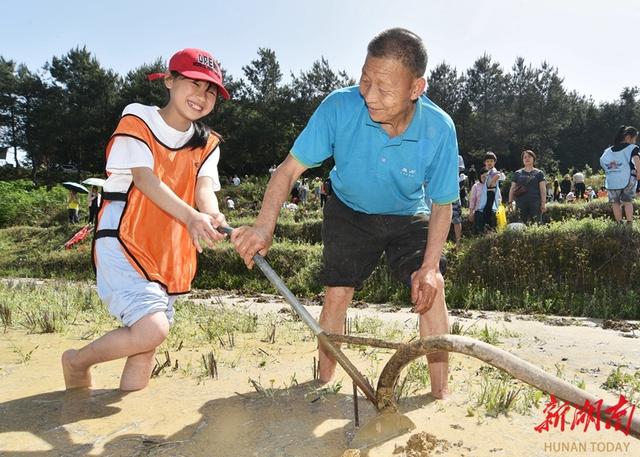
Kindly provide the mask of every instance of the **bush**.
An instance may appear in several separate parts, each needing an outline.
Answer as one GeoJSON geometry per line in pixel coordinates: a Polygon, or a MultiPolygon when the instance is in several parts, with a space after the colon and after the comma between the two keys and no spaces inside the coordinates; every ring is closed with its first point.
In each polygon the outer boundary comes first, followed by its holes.
{"type": "MultiPolygon", "coordinates": [[[[230,243],[222,243],[214,248],[206,250],[199,257],[198,273],[195,280],[194,286],[200,288],[210,288],[233,289],[245,292],[262,292],[277,293],[264,275],[255,266],[252,271],[247,269],[244,263],[230,243]]],[[[315,295],[322,290],[317,278],[320,266],[321,252],[321,246],[315,245],[284,242],[274,244],[269,252],[267,260],[274,270],[294,293],[309,297],[315,295]]]]}
{"type": "MultiPolygon", "coordinates": [[[[533,226],[520,231],[509,230],[476,238],[463,238],[462,247],[448,254],[447,301],[450,307],[611,318],[640,319],[640,296],[634,275],[640,265],[640,229],[602,219],[571,219],[542,226],[533,226]]],[[[0,274],[6,276],[55,277],[73,279],[93,279],[88,240],[67,251],[61,247],[75,232],[78,227],[57,226],[53,227],[16,227],[0,230],[0,274]]],[[[282,232],[270,250],[267,260],[289,288],[300,298],[313,298],[323,290],[318,278],[322,257],[322,246],[317,243],[292,242],[287,237],[315,239],[321,223],[316,219],[309,224],[286,220],[280,228],[282,232]]],[[[246,292],[276,292],[258,268],[248,270],[229,242],[224,242],[198,256],[199,264],[193,287],[208,289],[216,288],[246,292]]],[[[409,289],[391,278],[385,263],[381,263],[355,298],[376,303],[409,304],[409,289]]]]}
{"type": "MultiPolygon", "coordinates": [[[[23,225],[30,225],[45,226],[66,221],[66,212],[68,191],[59,185],[49,190],[43,186],[35,186],[30,180],[17,180],[13,181],[0,181],[0,218],[0,227],[5,227],[23,225]]],[[[83,200],[81,197],[81,209],[83,200]]]]}
{"type": "MultiPolygon", "coordinates": [[[[558,203],[549,203],[547,206],[547,214],[552,221],[561,221],[569,219],[601,218],[614,220],[611,205],[606,199],[597,199],[593,201],[581,203],[564,204],[558,203]]],[[[634,204],[634,212],[637,213],[640,211],[640,203],[636,201],[634,204]]]]}
{"type": "Polygon", "coordinates": [[[451,261],[451,273],[448,278],[450,303],[459,306],[487,309],[523,310],[533,312],[610,317],[639,318],[640,313],[637,290],[630,287],[634,282],[634,274],[640,263],[635,253],[640,252],[640,230],[601,219],[569,220],[543,226],[534,226],[521,231],[510,230],[476,239],[451,261]]]}

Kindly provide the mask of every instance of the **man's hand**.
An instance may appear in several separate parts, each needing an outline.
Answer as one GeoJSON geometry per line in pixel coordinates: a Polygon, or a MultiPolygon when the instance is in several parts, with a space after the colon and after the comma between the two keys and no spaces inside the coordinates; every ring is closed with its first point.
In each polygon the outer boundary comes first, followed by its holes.
{"type": "Polygon", "coordinates": [[[253,268],[254,263],[253,257],[257,252],[264,256],[268,251],[272,243],[273,234],[266,230],[259,227],[251,226],[243,226],[235,229],[231,235],[231,241],[249,269],[253,268]]]}
{"type": "Polygon", "coordinates": [[[412,302],[415,306],[414,311],[420,314],[427,312],[431,307],[438,293],[444,293],[444,280],[438,266],[431,268],[423,266],[411,275],[411,298],[412,302]]]}

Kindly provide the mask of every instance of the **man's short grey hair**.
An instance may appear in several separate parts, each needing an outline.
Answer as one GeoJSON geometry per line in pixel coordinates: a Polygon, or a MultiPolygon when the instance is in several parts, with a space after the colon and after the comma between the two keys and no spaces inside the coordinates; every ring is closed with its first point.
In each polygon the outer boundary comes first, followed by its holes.
{"type": "Polygon", "coordinates": [[[367,47],[368,55],[378,58],[393,58],[398,60],[404,64],[415,76],[420,77],[425,75],[428,58],[426,49],[421,38],[413,32],[403,28],[391,28],[380,33],[371,40],[367,47]]]}

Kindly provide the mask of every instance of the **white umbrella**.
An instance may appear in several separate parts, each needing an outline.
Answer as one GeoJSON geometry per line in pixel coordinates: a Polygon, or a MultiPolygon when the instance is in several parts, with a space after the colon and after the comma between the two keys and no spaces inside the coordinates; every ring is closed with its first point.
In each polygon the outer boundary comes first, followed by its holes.
{"type": "Polygon", "coordinates": [[[104,183],[107,180],[100,178],[96,178],[92,177],[85,180],[81,182],[89,186],[94,186],[103,187],[104,183]]]}
{"type": "Polygon", "coordinates": [[[82,193],[89,193],[88,189],[82,185],[78,183],[74,182],[63,182],[62,184],[66,189],[82,193]]]}

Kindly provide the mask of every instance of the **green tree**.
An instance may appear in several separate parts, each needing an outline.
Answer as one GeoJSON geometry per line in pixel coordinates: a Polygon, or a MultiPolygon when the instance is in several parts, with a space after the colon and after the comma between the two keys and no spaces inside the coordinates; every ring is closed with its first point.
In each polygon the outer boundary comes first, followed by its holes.
{"type": "Polygon", "coordinates": [[[495,149],[501,154],[506,150],[506,140],[502,134],[505,115],[505,91],[508,81],[499,63],[493,62],[491,56],[486,54],[475,61],[474,65],[466,71],[465,88],[465,98],[472,109],[470,130],[474,140],[474,149],[495,149]]]}
{"type": "Polygon", "coordinates": [[[60,111],[60,117],[64,120],[65,128],[62,134],[66,150],[62,159],[86,170],[96,171],[104,168],[104,149],[117,121],[118,113],[116,108],[121,82],[120,78],[114,71],[103,69],[96,58],[84,47],[71,49],[65,56],[53,58],[51,64],[47,67],[53,77],[54,85],[63,89],[64,104],[60,111]]]}
{"type": "Polygon", "coordinates": [[[161,80],[149,81],[148,76],[154,73],[163,73],[165,68],[162,57],[149,64],[144,64],[137,68],[128,72],[124,79],[118,94],[118,101],[117,105],[120,110],[130,103],[138,103],[162,107],[166,104],[168,97],[168,93],[166,88],[161,80]]]}
{"type": "Polygon", "coordinates": [[[18,159],[18,149],[21,141],[21,119],[18,112],[18,105],[17,84],[15,62],[11,60],[7,60],[0,55],[0,147],[8,147],[13,149],[15,165],[20,166],[18,159]]]}

